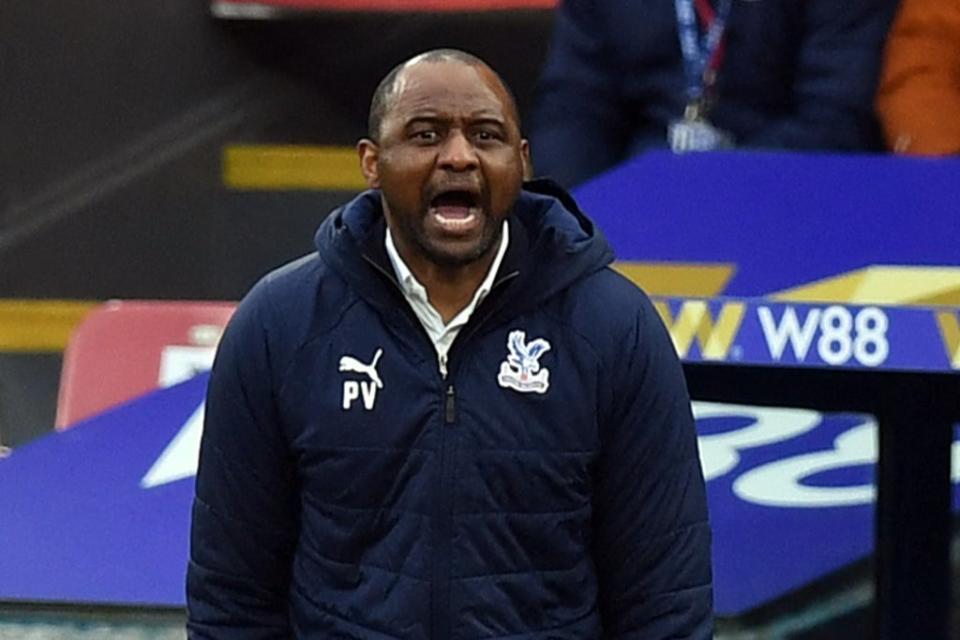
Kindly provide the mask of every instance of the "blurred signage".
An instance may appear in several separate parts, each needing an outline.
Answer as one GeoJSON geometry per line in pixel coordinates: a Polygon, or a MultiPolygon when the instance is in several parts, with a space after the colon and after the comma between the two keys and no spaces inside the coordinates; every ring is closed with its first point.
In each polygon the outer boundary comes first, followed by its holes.
{"type": "Polygon", "coordinates": [[[954,371],[960,368],[960,313],[952,309],[934,308],[781,303],[760,299],[736,299],[732,298],[694,299],[657,297],[654,304],[670,333],[680,357],[689,361],[731,362],[758,365],[798,365],[851,368],[883,368],[889,370],[954,371]]]}

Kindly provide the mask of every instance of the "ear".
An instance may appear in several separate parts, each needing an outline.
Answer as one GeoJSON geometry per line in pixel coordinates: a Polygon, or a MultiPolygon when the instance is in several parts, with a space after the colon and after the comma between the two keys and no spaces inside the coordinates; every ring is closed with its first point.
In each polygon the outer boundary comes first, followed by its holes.
{"type": "Polygon", "coordinates": [[[369,188],[380,188],[380,183],[378,166],[379,148],[376,142],[368,138],[363,138],[358,142],[357,147],[359,158],[361,171],[369,188]]]}
{"type": "Polygon", "coordinates": [[[523,180],[531,180],[534,176],[529,143],[527,139],[521,139],[520,148],[523,171],[523,180]]]}

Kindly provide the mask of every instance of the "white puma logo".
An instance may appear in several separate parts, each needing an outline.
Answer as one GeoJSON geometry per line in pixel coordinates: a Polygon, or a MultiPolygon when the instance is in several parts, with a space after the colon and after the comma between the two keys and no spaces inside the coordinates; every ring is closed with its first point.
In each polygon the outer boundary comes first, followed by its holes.
{"type": "Polygon", "coordinates": [[[342,409],[347,410],[351,408],[353,401],[361,397],[366,410],[372,410],[375,402],[377,390],[385,387],[376,368],[379,360],[383,354],[383,350],[378,348],[371,363],[368,365],[349,355],[341,357],[339,363],[339,371],[365,374],[371,380],[359,382],[355,380],[345,380],[343,384],[342,409]]]}
{"type": "Polygon", "coordinates": [[[351,356],[344,356],[340,358],[339,369],[342,372],[351,372],[364,373],[375,383],[378,388],[383,388],[383,384],[377,372],[376,367],[378,361],[382,355],[383,349],[378,349],[375,354],[373,360],[370,365],[366,365],[355,358],[351,356]]]}

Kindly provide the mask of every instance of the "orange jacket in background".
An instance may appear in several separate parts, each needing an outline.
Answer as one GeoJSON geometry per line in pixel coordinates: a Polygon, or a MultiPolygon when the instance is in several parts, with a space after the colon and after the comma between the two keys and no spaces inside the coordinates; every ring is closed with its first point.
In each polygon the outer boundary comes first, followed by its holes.
{"type": "Polygon", "coordinates": [[[903,0],[886,45],[885,62],[877,99],[877,109],[888,147],[901,153],[936,155],[960,153],[960,0],[903,0]]]}

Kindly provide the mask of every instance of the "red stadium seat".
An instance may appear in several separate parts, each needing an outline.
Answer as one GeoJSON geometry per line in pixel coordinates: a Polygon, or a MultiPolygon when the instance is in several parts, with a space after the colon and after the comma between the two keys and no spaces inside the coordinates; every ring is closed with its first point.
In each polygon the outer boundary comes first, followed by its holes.
{"type": "Polygon", "coordinates": [[[159,387],[172,385],[209,368],[219,337],[237,305],[231,302],[183,301],[110,301],[91,312],[73,333],[64,354],[55,426],[60,431],[82,420],[120,403],[159,387]]]}

